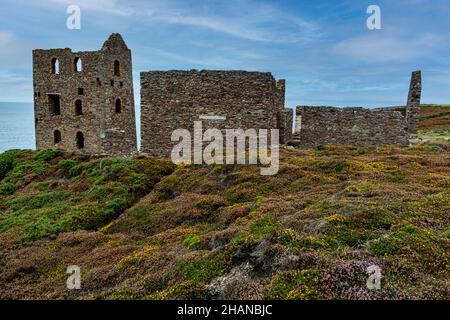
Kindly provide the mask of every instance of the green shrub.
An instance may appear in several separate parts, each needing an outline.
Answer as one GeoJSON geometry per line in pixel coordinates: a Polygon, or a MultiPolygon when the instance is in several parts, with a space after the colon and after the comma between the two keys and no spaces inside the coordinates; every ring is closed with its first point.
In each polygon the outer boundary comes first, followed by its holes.
{"type": "Polygon", "coordinates": [[[324,172],[329,174],[334,173],[338,173],[343,171],[347,166],[348,165],[344,162],[346,161],[330,161],[328,162],[322,163],[319,165],[321,170],[324,172]]]}
{"type": "Polygon", "coordinates": [[[55,235],[60,233],[67,232],[73,230],[73,223],[72,216],[64,216],[60,219],[56,220],[49,217],[45,215],[42,215],[34,222],[29,225],[22,236],[22,240],[37,240],[49,235],[55,235]]]}
{"type": "Polygon", "coordinates": [[[425,229],[420,228],[416,226],[408,224],[397,228],[386,237],[380,238],[372,242],[369,246],[369,252],[374,255],[380,257],[388,258],[392,257],[396,260],[401,261],[405,266],[407,265],[413,270],[415,265],[430,273],[435,274],[448,269],[448,261],[443,257],[448,256],[448,244],[444,239],[425,229]]]}
{"type": "Polygon", "coordinates": [[[8,196],[9,195],[13,194],[17,189],[17,188],[14,184],[10,183],[2,183],[4,184],[0,184],[0,195],[8,196]]]}
{"type": "Polygon", "coordinates": [[[22,159],[19,160],[17,159],[14,160],[13,165],[8,175],[8,176],[12,181],[17,182],[23,180],[27,175],[32,174],[42,174],[46,173],[50,165],[45,161],[39,158],[35,154],[35,156],[22,159]]]}
{"type": "Polygon", "coordinates": [[[10,150],[0,154],[0,180],[4,179],[9,172],[14,168],[16,158],[20,155],[21,151],[19,150],[10,150]]]}
{"type": "Polygon", "coordinates": [[[320,270],[302,270],[300,271],[289,271],[278,274],[272,281],[265,293],[265,298],[271,300],[311,300],[320,298],[321,294],[320,288],[318,286],[321,279],[320,270]]]}
{"type": "Polygon", "coordinates": [[[72,177],[76,177],[80,175],[81,175],[82,171],[83,171],[83,167],[80,165],[76,165],[72,167],[69,170],[69,176],[72,177]]]}
{"type": "Polygon", "coordinates": [[[53,159],[57,156],[59,155],[59,151],[55,149],[48,149],[44,150],[38,151],[34,157],[34,159],[39,160],[45,161],[49,161],[53,159]]]}
{"type": "Polygon", "coordinates": [[[98,202],[91,203],[77,207],[72,211],[75,216],[75,224],[80,228],[90,230],[96,230],[102,227],[110,222],[119,215],[128,207],[128,203],[125,197],[119,196],[106,202],[106,205],[98,202]]]}
{"type": "Polygon", "coordinates": [[[195,235],[188,235],[183,242],[183,246],[189,249],[193,249],[199,242],[200,240],[199,236],[195,235]]]}
{"type": "Polygon", "coordinates": [[[70,197],[71,193],[67,191],[54,191],[41,194],[24,194],[18,195],[6,203],[12,211],[40,209],[46,207],[50,207],[55,204],[62,201],[66,200],[70,197]]]}
{"type": "Polygon", "coordinates": [[[106,186],[100,185],[95,185],[97,186],[93,186],[89,191],[89,198],[99,200],[104,200],[108,195],[108,193],[105,187],[106,186]]]}
{"type": "Polygon", "coordinates": [[[45,181],[43,182],[37,183],[33,185],[34,189],[42,192],[45,191],[47,191],[49,187],[49,181],[45,181]]]}
{"type": "Polygon", "coordinates": [[[126,198],[121,196],[118,196],[108,201],[106,204],[107,209],[112,210],[115,214],[124,211],[128,206],[128,202],[126,198]]]}
{"type": "Polygon", "coordinates": [[[97,228],[102,225],[102,218],[100,212],[100,204],[95,202],[96,203],[91,203],[87,204],[74,208],[72,212],[75,217],[75,224],[83,229],[92,230],[97,228]]]}
{"type": "Polygon", "coordinates": [[[278,221],[278,220],[274,214],[270,214],[265,217],[261,219],[257,220],[253,222],[250,228],[250,233],[258,238],[258,239],[269,238],[274,235],[281,225],[280,221],[278,221]]]}
{"type": "Polygon", "coordinates": [[[182,272],[187,279],[195,283],[209,283],[213,279],[222,275],[225,271],[225,267],[217,258],[211,258],[205,257],[195,261],[187,261],[178,263],[177,269],[182,272]]]}
{"type": "Polygon", "coordinates": [[[7,173],[13,169],[13,161],[11,158],[5,157],[0,157],[0,180],[1,180],[6,177],[7,173]]]}
{"type": "Polygon", "coordinates": [[[349,226],[343,225],[334,225],[329,227],[326,231],[327,236],[332,240],[337,242],[342,245],[353,247],[363,244],[374,236],[369,232],[363,229],[353,229],[349,226]]]}
{"type": "Polygon", "coordinates": [[[74,160],[69,159],[65,159],[60,161],[59,160],[58,167],[61,169],[65,170],[66,172],[70,172],[70,168],[71,169],[78,164],[78,162],[74,160]]]}
{"type": "Polygon", "coordinates": [[[391,182],[392,183],[396,183],[405,181],[406,177],[406,175],[404,172],[400,171],[396,171],[391,174],[387,176],[387,181],[391,182]]]}

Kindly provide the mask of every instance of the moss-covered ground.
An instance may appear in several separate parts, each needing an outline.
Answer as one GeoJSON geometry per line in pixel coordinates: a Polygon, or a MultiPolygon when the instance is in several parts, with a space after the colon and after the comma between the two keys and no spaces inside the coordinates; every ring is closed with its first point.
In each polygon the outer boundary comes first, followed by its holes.
{"type": "Polygon", "coordinates": [[[450,152],[448,146],[429,143],[406,148],[390,147],[367,148],[329,147],[307,151],[283,150],[279,174],[275,176],[261,176],[257,165],[175,166],[168,161],[145,158],[127,159],[82,157],[53,150],[33,151],[9,151],[0,155],[0,298],[169,299],[209,299],[213,298],[276,299],[449,299],[450,281],[450,152]],[[74,291],[66,289],[67,265],[79,265],[82,271],[82,289],[74,291]],[[367,267],[377,265],[382,273],[381,290],[369,290],[366,285],[367,267]]]}

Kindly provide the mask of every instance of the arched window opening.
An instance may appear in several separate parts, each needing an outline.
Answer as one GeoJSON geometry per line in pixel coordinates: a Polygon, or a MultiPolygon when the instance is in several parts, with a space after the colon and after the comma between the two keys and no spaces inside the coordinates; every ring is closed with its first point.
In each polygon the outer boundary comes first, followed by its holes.
{"type": "Polygon", "coordinates": [[[114,75],[116,76],[120,76],[120,62],[117,60],[115,60],[114,63],[114,75]]]}
{"type": "Polygon", "coordinates": [[[57,58],[53,58],[51,62],[52,72],[52,74],[59,74],[60,70],[59,69],[59,60],[57,58]]]}
{"type": "Polygon", "coordinates": [[[82,101],[79,99],[75,101],[75,111],[76,115],[83,115],[83,112],[82,101]]]}
{"type": "Polygon", "coordinates": [[[77,72],[81,72],[82,70],[82,62],[80,58],[78,57],[77,56],[74,60],[74,71],[77,72]]]}
{"type": "Polygon", "coordinates": [[[119,98],[115,100],[115,112],[117,113],[121,113],[122,111],[122,105],[121,98],[120,100],[119,98]]]}
{"type": "Polygon", "coordinates": [[[78,149],[83,149],[84,147],[85,139],[84,141],[84,136],[82,132],[77,132],[76,135],[76,144],[78,149]]]}
{"type": "Polygon", "coordinates": [[[54,143],[55,145],[60,143],[61,141],[61,132],[59,130],[55,130],[54,133],[54,143]]]}

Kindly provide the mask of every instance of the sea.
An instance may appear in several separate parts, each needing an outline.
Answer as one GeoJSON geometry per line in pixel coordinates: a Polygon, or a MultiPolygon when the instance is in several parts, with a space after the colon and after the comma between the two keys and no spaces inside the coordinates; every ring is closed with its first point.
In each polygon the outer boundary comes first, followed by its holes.
{"type": "MultiPolygon", "coordinates": [[[[0,103],[0,153],[12,149],[29,149],[36,150],[35,139],[34,114],[34,107],[33,103],[1,102],[0,103]]],[[[139,108],[136,109],[137,137],[140,137],[140,127],[139,123],[140,115],[139,108]]],[[[140,142],[138,138],[137,147],[140,148],[140,142]]]]}
{"type": "Polygon", "coordinates": [[[33,103],[2,102],[0,102],[0,153],[12,149],[35,149],[35,139],[34,116],[34,112],[33,103]]]}

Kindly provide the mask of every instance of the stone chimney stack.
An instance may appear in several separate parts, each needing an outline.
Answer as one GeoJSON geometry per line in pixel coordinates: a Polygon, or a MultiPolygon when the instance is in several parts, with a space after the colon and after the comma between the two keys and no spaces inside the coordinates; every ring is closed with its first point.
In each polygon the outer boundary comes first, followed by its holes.
{"type": "Polygon", "coordinates": [[[421,99],[422,88],[422,84],[421,71],[414,71],[412,74],[406,110],[406,119],[408,131],[412,139],[417,136],[419,122],[419,115],[421,99]]]}

